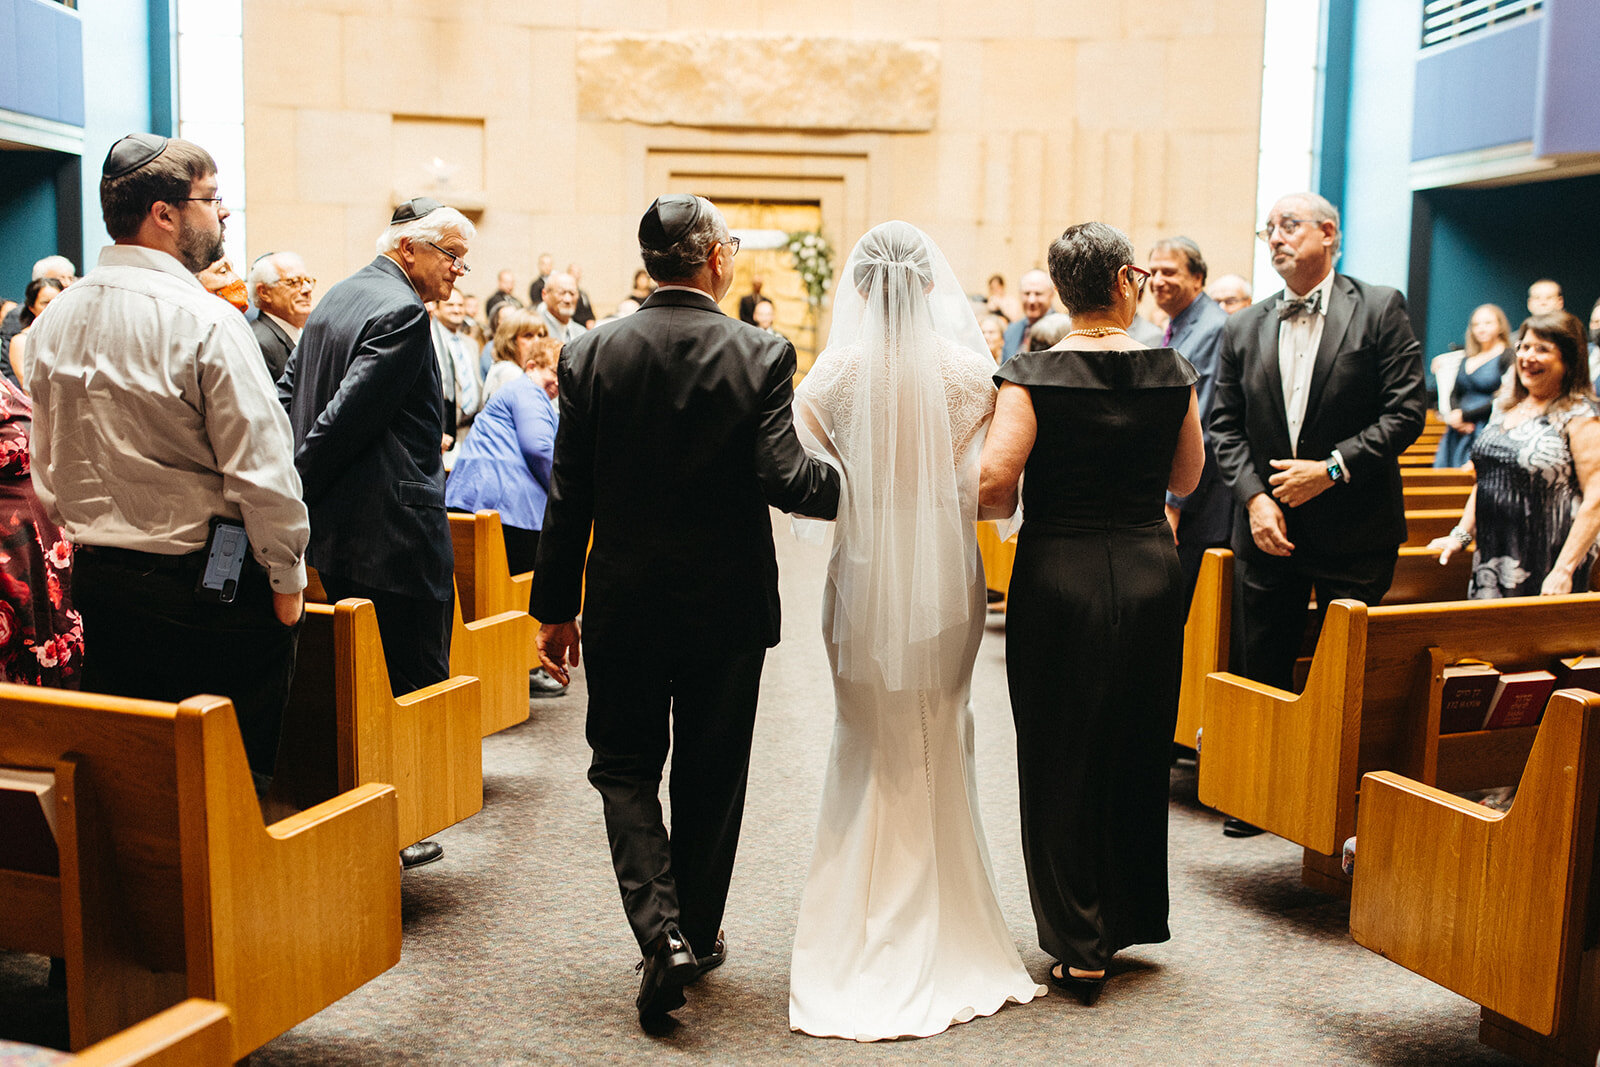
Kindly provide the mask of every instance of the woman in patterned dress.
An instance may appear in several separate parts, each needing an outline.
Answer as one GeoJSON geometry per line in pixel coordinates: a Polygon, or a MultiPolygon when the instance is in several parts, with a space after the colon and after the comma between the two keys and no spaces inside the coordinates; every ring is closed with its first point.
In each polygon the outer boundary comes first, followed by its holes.
{"type": "Polygon", "coordinates": [[[71,608],[72,547],[48,517],[31,484],[29,444],[31,425],[31,402],[6,380],[0,378],[0,680],[34,685],[77,689],[83,656],[83,631],[79,614],[71,608]]]}
{"type": "Polygon", "coordinates": [[[1429,544],[1440,552],[1441,563],[1477,540],[1468,597],[1472,599],[1561,594],[1587,591],[1600,517],[1600,409],[1592,390],[1583,324],[1568,312],[1559,311],[1533,316],[1524,323],[1517,349],[1514,376],[1502,394],[1487,425],[1478,432],[1471,454],[1478,480],[1455,530],[1429,544]]]}

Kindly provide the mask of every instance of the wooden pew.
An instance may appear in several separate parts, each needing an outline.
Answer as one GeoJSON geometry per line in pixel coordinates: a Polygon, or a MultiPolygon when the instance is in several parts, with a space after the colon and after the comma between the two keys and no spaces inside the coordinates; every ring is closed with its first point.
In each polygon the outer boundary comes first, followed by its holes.
{"type": "MultiPolygon", "coordinates": [[[[1231,641],[1233,554],[1227,549],[1211,549],[1204,555],[1186,623],[1178,717],[1174,735],[1175,743],[1193,748],[1196,734],[1204,723],[1205,678],[1211,673],[1228,669],[1231,641]]],[[[1393,580],[1382,604],[1409,604],[1459,600],[1466,598],[1472,553],[1456,553],[1447,566],[1439,566],[1437,553],[1421,548],[1401,548],[1393,580]]]]}
{"type": "Polygon", "coordinates": [[[191,998],[84,1050],[70,1061],[76,1067],[212,1067],[232,1061],[232,1027],[230,1013],[224,1005],[198,998],[191,998]]]}
{"type": "Polygon", "coordinates": [[[1483,1006],[1479,1040],[1529,1063],[1593,1064],[1600,1053],[1600,874],[1597,868],[1597,814],[1600,810],[1600,695],[1565,689],[1553,698],[1537,734],[1514,804],[1502,814],[1390,771],[1364,776],[1350,922],[1355,941],[1483,1006]]]}
{"type": "Polygon", "coordinates": [[[300,808],[363,783],[382,782],[393,785],[397,799],[396,850],[409,846],[478,812],[483,807],[480,679],[461,675],[397,698],[392,691],[373,604],[365,599],[348,599],[335,605],[307,604],[273,789],[274,798],[300,808]]]}
{"type": "Polygon", "coordinates": [[[399,962],[401,938],[396,791],[387,784],[366,784],[269,826],[264,824],[230,701],[203,695],[175,705],[5,684],[0,685],[0,766],[55,772],[57,875],[0,869],[0,946],[64,957],[71,1045],[80,1050],[191,996],[219,1001],[234,1013],[229,1061],[239,1059],[399,962]]]}
{"type": "Polygon", "coordinates": [[[1297,695],[1224,672],[1208,676],[1204,696],[1204,747],[1199,770],[1200,802],[1298,843],[1306,848],[1305,883],[1339,893],[1347,887],[1335,857],[1355,828],[1355,807],[1361,772],[1389,769],[1441,788],[1458,791],[1514,783],[1532,744],[1534,727],[1442,735],[1438,733],[1443,666],[1466,656],[1482,658],[1506,670],[1546,665],[1559,655],[1600,648],[1600,594],[1368,607],[1352,600],[1336,600],[1329,606],[1303,694],[1297,695]]]}
{"type": "Polygon", "coordinates": [[[538,625],[527,612],[532,573],[513,577],[509,572],[499,513],[485,509],[474,514],[450,513],[450,526],[455,554],[456,608],[451,650],[451,672],[479,677],[483,686],[481,733],[484,737],[529,719],[529,671],[538,664],[534,639],[538,625]]]}
{"type": "Polygon", "coordinates": [[[1422,510],[1406,510],[1407,533],[1405,547],[1424,548],[1434,539],[1447,534],[1461,521],[1463,506],[1451,508],[1437,508],[1422,510]]]}
{"type": "Polygon", "coordinates": [[[1475,472],[1470,468],[1452,468],[1408,467],[1401,470],[1403,486],[1461,486],[1470,490],[1475,484],[1475,472]]]}
{"type": "Polygon", "coordinates": [[[1405,506],[1408,513],[1415,511],[1453,509],[1458,518],[1472,490],[1472,485],[1442,485],[1418,484],[1406,481],[1403,487],[1405,506]]]}

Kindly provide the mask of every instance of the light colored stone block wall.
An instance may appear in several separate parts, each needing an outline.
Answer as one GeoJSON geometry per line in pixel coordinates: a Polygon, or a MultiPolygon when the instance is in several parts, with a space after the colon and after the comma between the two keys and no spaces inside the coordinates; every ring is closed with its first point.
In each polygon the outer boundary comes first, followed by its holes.
{"type": "Polygon", "coordinates": [[[634,229],[642,209],[661,191],[696,191],[723,198],[819,202],[826,234],[843,255],[866,228],[889,217],[905,218],[933,233],[972,292],[999,270],[1015,292],[1017,275],[1042,261],[1048,242],[1070,223],[1097,217],[1127,229],[1141,253],[1159,236],[1181,232],[1199,241],[1215,272],[1250,273],[1264,0],[1011,0],[996,6],[941,0],[591,0],[556,4],[518,0],[243,0],[250,256],[287,247],[301,252],[326,287],[366,263],[393,204],[448,172],[443,195],[472,209],[479,227],[465,290],[486,297],[500,268],[514,269],[524,290],[541,251],[585,266],[584,284],[602,315],[625,293],[638,260],[634,229]]]}

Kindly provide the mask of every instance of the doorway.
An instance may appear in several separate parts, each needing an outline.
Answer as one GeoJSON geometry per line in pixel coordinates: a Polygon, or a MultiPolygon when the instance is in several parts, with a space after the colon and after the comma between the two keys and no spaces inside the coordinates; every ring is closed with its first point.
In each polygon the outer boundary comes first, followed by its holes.
{"type": "Polygon", "coordinates": [[[758,275],[763,279],[762,295],[773,302],[776,314],[773,328],[790,340],[797,352],[797,380],[809,370],[826,335],[823,321],[810,322],[805,289],[799,273],[793,268],[789,250],[779,242],[778,234],[821,230],[822,208],[817,201],[717,200],[731,231],[742,237],[741,249],[735,260],[734,282],[723,302],[724,312],[736,317],[740,298],[751,292],[751,280],[758,275]]]}

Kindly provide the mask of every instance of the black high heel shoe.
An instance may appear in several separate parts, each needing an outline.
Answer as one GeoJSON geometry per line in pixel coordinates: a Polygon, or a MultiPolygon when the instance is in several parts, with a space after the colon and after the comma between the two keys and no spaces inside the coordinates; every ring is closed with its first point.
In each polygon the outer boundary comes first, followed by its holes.
{"type": "Polygon", "coordinates": [[[1072,975],[1064,964],[1056,964],[1049,971],[1049,980],[1059,989],[1075,997],[1085,1006],[1094,1006],[1107,982],[1104,974],[1098,977],[1083,977],[1072,975]],[[1057,968],[1061,968],[1061,973],[1057,974],[1057,968]]]}

